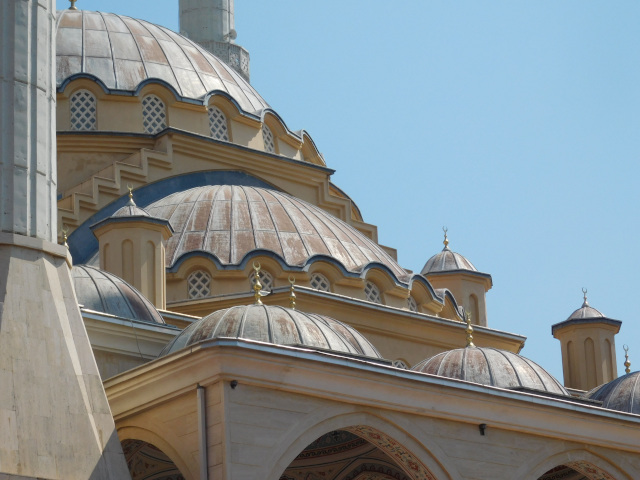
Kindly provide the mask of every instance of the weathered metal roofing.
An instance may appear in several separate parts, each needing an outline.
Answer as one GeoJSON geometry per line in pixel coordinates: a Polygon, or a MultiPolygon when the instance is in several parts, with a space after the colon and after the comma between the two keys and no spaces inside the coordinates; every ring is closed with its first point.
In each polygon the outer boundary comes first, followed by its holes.
{"type": "Polygon", "coordinates": [[[576,310],[569,316],[567,320],[582,319],[600,318],[604,318],[606,316],[596,309],[590,306],[586,298],[585,297],[583,304],[580,308],[576,310]]]}
{"type": "Polygon", "coordinates": [[[159,356],[167,355],[203,340],[219,338],[239,338],[281,345],[297,345],[377,358],[382,358],[373,345],[361,334],[351,327],[330,317],[307,313],[278,306],[256,305],[237,306],[215,312],[189,326],[165,347],[159,356]]]}
{"type": "Polygon", "coordinates": [[[493,348],[466,347],[441,353],[416,365],[411,370],[501,388],[515,388],[520,387],[564,395],[569,395],[564,387],[544,369],[529,359],[513,353],[493,348]]]}
{"type": "Polygon", "coordinates": [[[129,202],[124,206],[119,209],[111,216],[112,218],[129,217],[141,217],[139,216],[149,217],[150,215],[143,209],[137,206],[134,201],[130,194],[129,202]]]}
{"type": "Polygon", "coordinates": [[[622,322],[619,320],[612,319],[607,317],[602,313],[589,305],[585,294],[583,305],[572,313],[565,321],[552,325],[552,334],[555,335],[556,331],[571,325],[584,324],[591,324],[595,323],[600,324],[608,324],[619,330],[621,326],[622,322]]]}
{"type": "Polygon", "coordinates": [[[175,232],[166,245],[166,263],[170,267],[186,254],[199,251],[214,255],[224,265],[238,265],[249,252],[256,250],[268,250],[278,254],[289,266],[303,266],[314,255],[324,255],[337,259],[348,271],[359,272],[373,262],[384,264],[399,279],[407,274],[382,248],[350,225],[319,208],[285,193],[265,188],[225,185],[199,187],[173,194],[146,207],[146,211],[151,215],[169,220],[175,232]]]}
{"type": "Polygon", "coordinates": [[[587,393],[584,397],[594,400],[602,401],[602,406],[605,408],[640,415],[640,371],[621,376],[610,382],[596,388],[587,393]]]}
{"type": "Polygon", "coordinates": [[[109,13],[74,10],[58,11],[57,22],[57,83],[59,87],[69,77],[79,74],[87,74],[97,77],[108,89],[134,92],[143,81],[153,78],[163,80],[172,86],[181,97],[192,99],[202,99],[211,91],[218,90],[228,93],[246,112],[255,112],[268,108],[268,104],[240,75],[209,52],[185,37],[166,28],[141,20],[109,13]]]}
{"type": "Polygon", "coordinates": [[[421,272],[421,274],[426,275],[434,273],[463,270],[477,272],[477,270],[471,262],[463,256],[445,247],[442,251],[430,258],[426,263],[421,272]]]}
{"type": "Polygon", "coordinates": [[[78,303],[88,309],[120,317],[147,322],[164,324],[165,322],[156,309],[139,291],[115,275],[87,265],[75,265],[72,269],[71,273],[73,280],[78,303]]]}

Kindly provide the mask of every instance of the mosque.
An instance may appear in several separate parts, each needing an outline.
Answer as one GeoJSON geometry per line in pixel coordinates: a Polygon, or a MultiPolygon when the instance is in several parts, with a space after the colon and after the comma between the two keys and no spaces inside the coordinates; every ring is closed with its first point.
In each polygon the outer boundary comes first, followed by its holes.
{"type": "MultiPolygon", "coordinates": [[[[590,306],[585,291],[583,305],[550,329],[562,348],[563,382],[520,353],[526,338],[491,328],[485,300],[493,279],[451,248],[448,233],[418,274],[398,265],[396,250],[378,243],[377,227],[366,222],[353,198],[330,181],[333,171],[306,130],[294,131],[251,85],[249,51],[235,43],[233,0],[180,0],[180,32],[117,14],[87,11],[45,0],[15,0],[41,10],[29,22],[50,14],[54,111],[38,107],[35,114],[54,133],[57,156],[53,231],[22,229],[21,217],[44,215],[45,207],[23,213],[17,188],[11,189],[11,225],[2,223],[0,263],[8,266],[0,279],[0,391],[0,428],[0,479],[53,479],[214,480],[456,480],[460,479],[629,480],[640,479],[640,371],[617,377],[615,338],[622,324],[590,306]],[[43,260],[20,253],[25,249],[57,258],[57,273],[39,307],[25,275],[43,260]],[[64,332],[57,338],[54,327],[18,326],[18,318],[48,317],[64,293],[66,308],[58,320],[64,332]],[[25,366],[37,355],[39,369],[55,368],[55,374],[38,374],[25,366]],[[63,379],[67,368],[70,378],[101,378],[80,383],[77,401],[75,381],[63,379]],[[59,360],[55,348],[70,352],[68,362],[59,360]],[[48,344],[20,343],[24,335],[48,344]],[[80,454],[94,442],[100,451],[80,454]],[[62,246],[52,245],[59,229],[62,246]]],[[[21,23],[0,6],[0,26],[18,34],[21,23]]],[[[36,39],[39,63],[47,64],[47,48],[36,39]]],[[[38,73],[33,84],[46,81],[38,73]]]]}

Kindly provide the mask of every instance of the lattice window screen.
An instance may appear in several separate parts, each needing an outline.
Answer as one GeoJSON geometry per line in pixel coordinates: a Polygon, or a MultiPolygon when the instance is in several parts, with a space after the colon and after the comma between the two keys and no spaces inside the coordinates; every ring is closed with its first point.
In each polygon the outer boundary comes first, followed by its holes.
{"type": "Polygon", "coordinates": [[[329,292],[330,290],[330,283],[327,277],[322,274],[318,273],[314,273],[311,277],[310,283],[311,287],[317,290],[329,292]]]}
{"type": "Polygon", "coordinates": [[[372,282],[367,282],[365,286],[365,294],[367,299],[371,302],[381,304],[382,302],[380,291],[378,287],[372,282]]]}
{"type": "Polygon", "coordinates": [[[94,95],[90,92],[86,90],[80,90],[71,95],[70,105],[71,129],[77,131],[87,131],[96,130],[97,103],[94,95]]]}
{"type": "Polygon", "coordinates": [[[202,298],[206,297],[210,295],[211,291],[210,287],[211,279],[210,275],[206,272],[199,270],[194,272],[189,275],[188,280],[189,298],[202,298]]]}
{"type": "Polygon", "coordinates": [[[418,308],[417,303],[413,296],[410,296],[407,301],[409,310],[413,311],[414,312],[418,312],[418,308]]]}
{"type": "Polygon", "coordinates": [[[265,150],[266,152],[271,153],[275,153],[275,140],[272,132],[270,128],[264,123],[262,127],[262,132],[265,150]]]}
{"type": "Polygon", "coordinates": [[[225,141],[229,141],[228,129],[226,116],[224,114],[219,108],[213,106],[208,109],[210,128],[211,137],[215,139],[225,141]]]}
{"type": "Polygon", "coordinates": [[[405,369],[409,369],[408,365],[403,361],[401,360],[395,360],[392,362],[392,366],[398,368],[405,369]]]}
{"type": "Polygon", "coordinates": [[[166,121],[166,111],[165,106],[161,99],[155,95],[147,95],[142,99],[143,122],[144,132],[152,134],[157,133],[163,130],[167,126],[166,121]]]}
{"type": "MultiPolygon", "coordinates": [[[[273,288],[273,279],[272,275],[268,272],[264,270],[259,270],[259,279],[262,286],[263,291],[271,292],[273,288]]],[[[255,271],[250,276],[252,286],[255,285],[255,271]]]]}

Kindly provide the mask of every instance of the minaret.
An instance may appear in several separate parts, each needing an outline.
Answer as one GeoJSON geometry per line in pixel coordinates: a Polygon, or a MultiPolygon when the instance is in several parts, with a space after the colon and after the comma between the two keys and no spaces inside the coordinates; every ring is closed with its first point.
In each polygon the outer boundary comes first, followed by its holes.
{"type": "Polygon", "coordinates": [[[242,47],[233,42],[237,35],[234,26],[234,0],[179,0],[179,7],[180,33],[197,43],[222,60],[239,73],[248,82],[250,78],[249,59],[249,53],[242,47]]]}
{"type": "Polygon", "coordinates": [[[56,0],[12,0],[0,2],[0,356],[0,478],[44,478],[54,480],[125,479],[129,476],[105,394],[80,313],[70,277],[70,256],[66,247],[54,243],[57,234],[56,221],[55,103],[56,89],[54,73],[56,0]]]}
{"type": "Polygon", "coordinates": [[[587,290],[583,289],[584,298],[582,306],[571,314],[568,319],[552,326],[552,335],[561,342],[564,379],[565,387],[587,391],[617,378],[615,335],[619,332],[622,322],[607,317],[597,310],[589,305],[587,298],[587,290]]]}

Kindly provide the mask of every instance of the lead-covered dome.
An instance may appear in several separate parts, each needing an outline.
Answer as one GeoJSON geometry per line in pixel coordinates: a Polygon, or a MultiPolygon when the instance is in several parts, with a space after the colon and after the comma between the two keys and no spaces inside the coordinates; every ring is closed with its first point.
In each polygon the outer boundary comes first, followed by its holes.
{"type": "Polygon", "coordinates": [[[57,13],[57,61],[56,80],[59,88],[69,77],[80,74],[87,74],[96,77],[110,90],[134,92],[141,83],[149,79],[159,79],[169,83],[183,98],[202,99],[210,92],[216,90],[228,93],[245,111],[256,112],[267,108],[268,104],[241,76],[219,59],[189,39],[166,28],[141,20],[109,13],[74,10],[64,10],[57,13]]]}
{"type": "Polygon", "coordinates": [[[381,247],[351,226],[318,207],[279,191],[249,186],[215,185],[198,187],[170,195],[147,206],[146,211],[153,216],[169,220],[175,232],[166,244],[166,263],[171,268],[181,257],[192,252],[202,252],[213,255],[224,265],[238,265],[249,252],[260,249],[272,251],[278,255],[290,266],[304,266],[312,256],[323,255],[337,259],[348,271],[359,272],[370,263],[382,263],[398,278],[407,274],[381,247]]]}
{"type": "Polygon", "coordinates": [[[462,255],[452,251],[449,247],[449,242],[445,230],[444,247],[442,251],[430,258],[426,263],[421,272],[422,275],[438,274],[461,271],[478,272],[475,266],[466,258],[462,255]]]}
{"type": "Polygon", "coordinates": [[[294,345],[378,358],[382,358],[375,348],[366,338],[353,328],[330,317],[302,312],[278,306],[250,305],[246,306],[237,306],[215,312],[189,326],[165,347],[160,356],[169,354],[204,340],[219,338],[239,338],[281,345],[294,345]]]}
{"type": "Polygon", "coordinates": [[[123,280],[112,274],[88,265],[76,265],[72,268],[71,273],[78,302],[85,308],[119,317],[152,323],[165,324],[164,320],[150,301],[145,298],[140,292],[123,280]]]}
{"type": "Polygon", "coordinates": [[[424,373],[491,386],[510,389],[523,388],[549,392],[554,394],[569,395],[564,387],[551,375],[545,370],[534,362],[517,354],[493,348],[466,347],[441,353],[414,366],[413,371],[424,373]]]}
{"type": "Polygon", "coordinates": [[[601,401],[604,408],[615,410],[622,412],[631,413],[640,415],[640,371],[621,376],[610,382],[600,386],[592,390],[585,395],[588,399],[601,401]]]}

